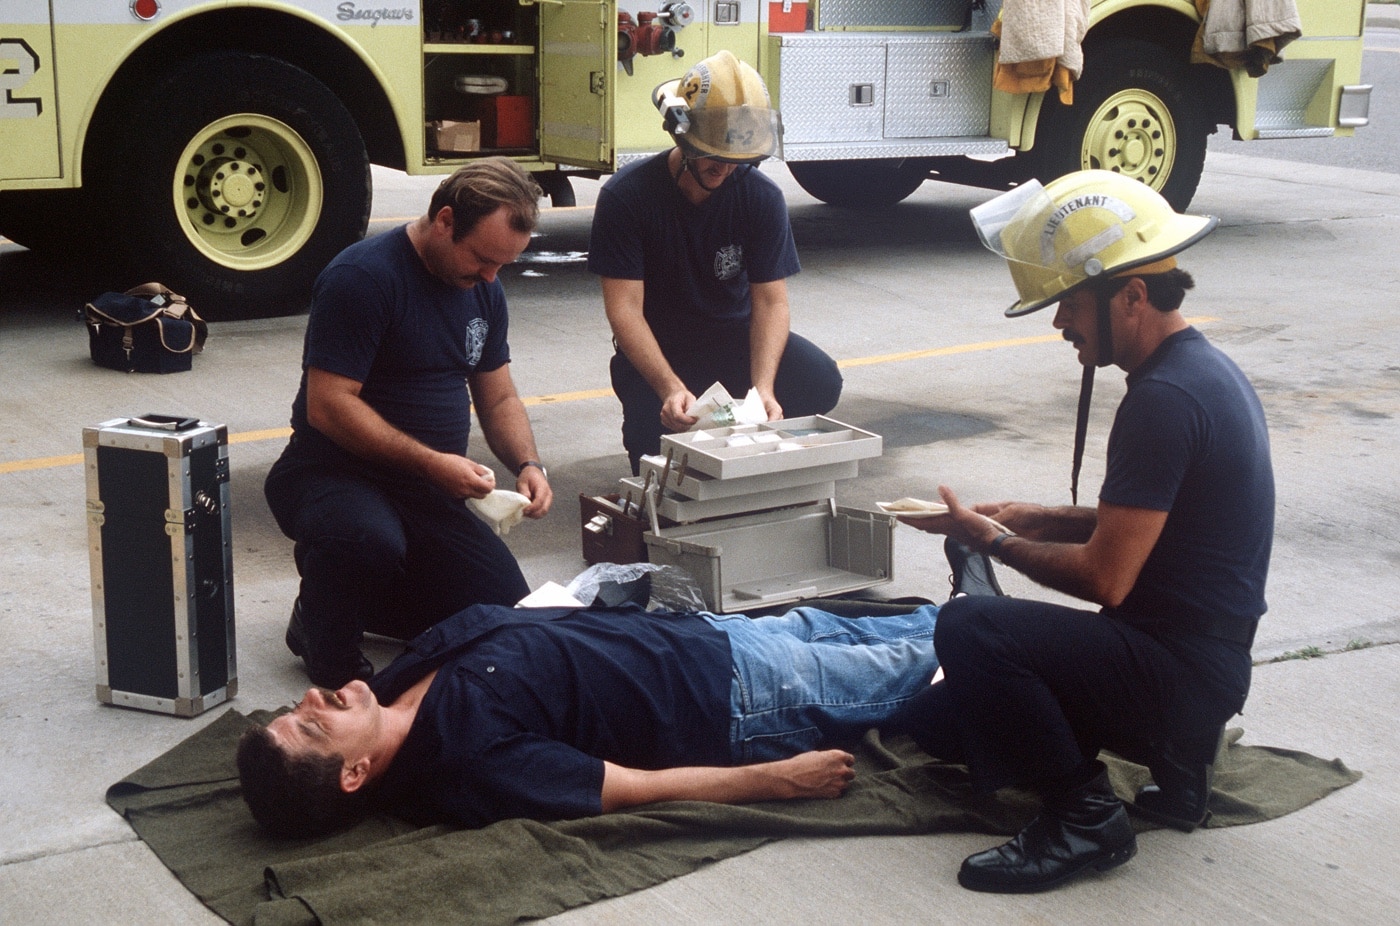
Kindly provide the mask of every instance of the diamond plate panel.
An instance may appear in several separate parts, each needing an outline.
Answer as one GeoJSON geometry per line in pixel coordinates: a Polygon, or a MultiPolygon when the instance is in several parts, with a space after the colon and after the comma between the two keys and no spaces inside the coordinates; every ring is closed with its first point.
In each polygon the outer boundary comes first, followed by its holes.
{"type": "Polygon", "coordinates": [[[887,56],[886,110],[884,136],[888,138],[905,138],[984,135],[988,132],[992,88],[993,48],[991,36],[940,37],[889,41],[887,56]]]}
{"type": "Polygon", "coordinates": [[[1282,61],[1270,67],[1266,75],[1259,79],[1256,115],[1256,128],[1261,132],[1277,133],[1282,131],[1316,129],[1306,121],[1306,109],[1327,74],[1332,63],[1329,59],[1282,61]]]}
{"type": "Polygon", "coordinates": [[[895,139],[864,143],[784,145],[783,161],[826,160],[960,156],[975,155],[993,159],[1011,153],[1006,141],[984,137],[934,139],[895,139]]]}
{"type": "Polygon", "coordinates": [[[902,27],[961,28],[968,16],[971,0],[820,0],[817,11],[817,29],[846,28],[872,29],[902,27]]]}
{"type": "Polygon", "coordinates": [[[883,41],[853,39],[844,35],[827,41],[821,36],[811,34],[784,39],[781,55],[779,102],[784,124],[784,145],[817,142],[848,142],[878,140],[882,137],[885,100],[885,50],[883,41]],[[862,88],[869,88],[859,103],[853,103],[852,96],[862,88]]]}

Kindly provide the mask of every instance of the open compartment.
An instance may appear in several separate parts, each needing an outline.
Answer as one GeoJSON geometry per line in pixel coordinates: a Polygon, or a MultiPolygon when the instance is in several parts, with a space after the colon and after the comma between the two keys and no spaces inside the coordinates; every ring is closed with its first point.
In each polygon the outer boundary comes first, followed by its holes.
{"type": "Polygon", "coordinates": [[[698,583],[708,607],[718,612],[731,612],[789,603],[800,599],[842,594],[886,583],[893,579],[893,534],[896,518],[883,513],[836,506],[830,498],[821,502],[644,533],[651,562],[685,569],[698,583]]]}

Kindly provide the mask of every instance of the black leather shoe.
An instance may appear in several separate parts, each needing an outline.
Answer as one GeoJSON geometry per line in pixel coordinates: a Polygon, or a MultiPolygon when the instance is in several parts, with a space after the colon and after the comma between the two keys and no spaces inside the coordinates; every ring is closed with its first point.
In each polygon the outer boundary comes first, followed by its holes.
{"type": "Polygon", "coordinates": [[[294,603],[284,639],[287,646],[293,654],[303,659],[309,679],[314,685],[332,690],[341,688],[350,681],[355,679],[368,680],[375,672],[371,662],[357,649],[342,662],[328,663],[308,658],[307,654],[309,650],[301,609],[299,596],[294,603]]]}
{"type": "Polygon", "coordinates": [[[1126,810],[1109,785],[1106,770],[1101,765],[1097,776],[1088,784],[1047,801],[1040,815],[1013,839],[1003,845],[968,857],[963,863],[958,876],[959,884],[970,890],[998,893],[1031,893],[1052,889],[1091,869],[1103,872],[1127,862],[1136,853],[1136,840],[1126,810]]]}
{"type": "Polygon", "coordinates": [[[996,579],[990,559],[984,555],[973,551],[950,536],[945,539],[945,554],[952,570],[952,593],[950,598],[962,595],[1005,595],[996,579]]]}
{"type": "Polygon", "coordinates": [[[1137,791],[1132,807],[1138,814],[1152,821],[1189,833],[1210,819],[1209,803],[1214,779],[1214,758],[1223,742],[1224,728],[1223,724],[1214,734],[1201,740],[1199,749],[1167,750],[1164,755],[1149,763],[1154,782],[1137,791]],[[1179,758],[1181,751],[1196,752],[1195,760],[1179,758]],[[1208,751],[1210,761],[1202,761],[1208,751]]]}

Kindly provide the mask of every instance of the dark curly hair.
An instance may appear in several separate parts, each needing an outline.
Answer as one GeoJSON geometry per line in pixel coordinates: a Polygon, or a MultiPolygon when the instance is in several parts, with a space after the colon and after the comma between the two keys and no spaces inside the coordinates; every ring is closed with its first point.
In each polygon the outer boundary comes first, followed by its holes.
{"type": "Polygon", "coordinates": [[[1188,290],[1194,288],[1194,279],[1190,273],[1178,267],[1162,272],[1149,274],[1138,274],[1128,271],[1109,277],[1099,278],[1090,283],[1090,287],[1102,301],[1110,299],[1126,286],[1130,279],[1137,278],[1142,280],[1147,291],[1148,299],[1160,312],[1174,311],[1180,307],[1188,290]]]}
{"type": "Polygon", "coordinates": [[[267,831],[281,837],[305,837],[322,835],[347,827],[369,813],[374,797],[374,786],[367,786],[354,792],[344,792],[340,786],[340,774],[344,761],[342,756],[293,755],[279,747],[265,726],[254,726],[245,731],[238,741],[236,757],[243,797],[256,821],[267,831]]]}

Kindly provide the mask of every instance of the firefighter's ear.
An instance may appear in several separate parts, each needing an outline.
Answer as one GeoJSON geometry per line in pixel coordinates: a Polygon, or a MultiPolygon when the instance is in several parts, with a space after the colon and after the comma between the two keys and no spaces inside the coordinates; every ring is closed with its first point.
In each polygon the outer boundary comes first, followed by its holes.
{"type": "Polygon", "coordinates": [[[432,219],[433,223],[438,225],[450,233],[454,227],[454,214],[451,205],[443,205],[432,219]]]}

